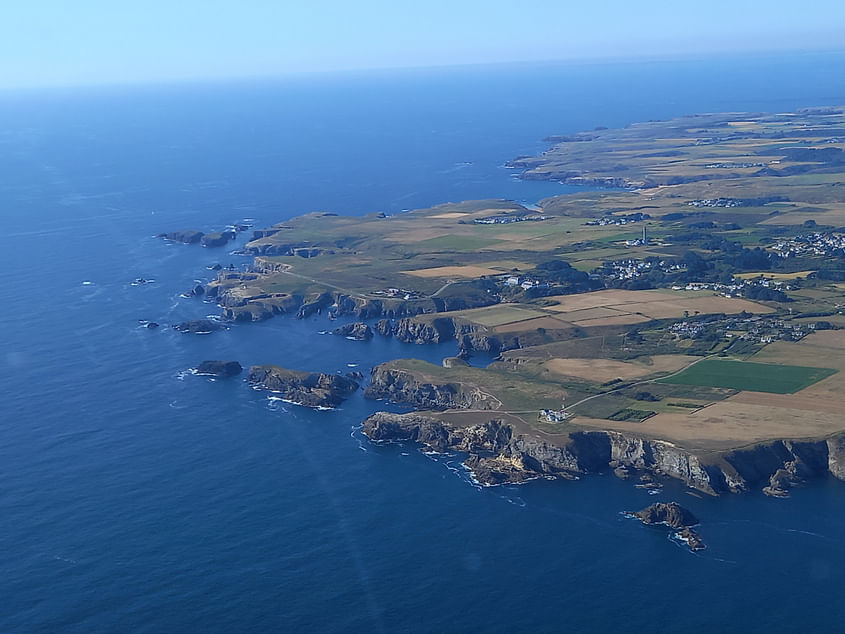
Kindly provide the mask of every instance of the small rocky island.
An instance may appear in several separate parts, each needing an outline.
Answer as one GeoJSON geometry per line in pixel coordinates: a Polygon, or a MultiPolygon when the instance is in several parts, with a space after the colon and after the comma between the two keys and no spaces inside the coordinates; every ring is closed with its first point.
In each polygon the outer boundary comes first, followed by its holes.
{"type": "Polygon", "coordinates": [[[290,370],[274,365],[257,365],[250,368],[247,380],[254,388],[268,390],[277,394],[283,399],[302,406],[318,408],[336,408],[359,388],[359,383],[352,378],[336,374],[314,373],[290,370]]]}
{"type": "Polygon", "coordinates": [[[156,237],[166,240],[186,244],[196,244],[200,242],[204,235],[204,232],[193,230],[180,230],[182,231],[177,231],[162,233],[158,234],[156,237]]]}
{"type": "Polygon", "coordinates": [[[699,521],[693,513],[675,502],[656,503],[638,512],[626,512],[627,516],[636,518],[646,525],[662,525],[670,528],[676,538],[686,543],[692,551],[700,551],[706,547],[700,536],[692,527],[698,525],[699,521]]]}
{"type": "Polygon", "coordinates": [[[199,364],[196,370],[197,374],[217,377],[218,378],[227,378],[236,376],[241,373],[243,369],[240,363],[236,361],[206,360],[199,364]]]}
{"type": "Polygon", "coordinates": [[[205,247],[216,247],[225,246],[227,243],[236,238],[237,234],[236,230],[225,230],[225,231],[209,233],[207,234],[201,231],[193,230],[185,230],[160,233],[156,237],[173,242],[185,244],[199,244],[205,247]]]}
{"type": "Polygon", "coordinates": [[[374,333],[372,329],[368,324],[361,322],[354,322],[339,327],[333,330],[331,334],[347,337],[345,338],[361,341],[366,341],[370,340],[374,337],[374,333]]]}
{"type": "Polygon", "coordinates": [[[196,334],[208,334],[215,331],[225,329],[225,325],[217,321],[213,321],[209,319],[198,319],[194,320],[190,320],[173,325],[172,328],[177,331],[185,333],[196,334]]]}

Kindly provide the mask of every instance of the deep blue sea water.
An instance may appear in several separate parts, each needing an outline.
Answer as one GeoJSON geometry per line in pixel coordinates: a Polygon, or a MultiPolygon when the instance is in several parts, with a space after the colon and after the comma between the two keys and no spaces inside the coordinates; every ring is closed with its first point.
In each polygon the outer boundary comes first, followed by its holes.
{"type": "Polygon", "coordinates": [[[213,305],[178,297],[195,281],[209,279],[208,264],[244,261],[223,251],[167,244],[151,236],[181,227],[212,230],[248,217],[259,226],[315,209],[358,215],[480,197],[506,197],[529,202],[566,189],[551,183],[520,183],[501,165],[511,157],[543,150],[542,136],[706,111],[775,110],[845,103],[845,54],[606,65],[545,65],[317,76],[274,81],[68,90],[0,95],[0,212],[3,222],[0,436],[0,631],[514,631],[841,631],[845,607],[845,482],[819,481],[783,501],[752,494],[711,499],[690,496],[676,483],[654,498],[611,476],[480,490],[469,482],[454,458],[428,458],[412,447],[372,446],[355,430],[365,416],[383,406],[355,396],[338,411],[318,412],[272,402],[239,380],[213,381],[184,373],[206,357],[325,371],[364,369],[390,358],[411,355],[436,362],[455,351],[452,345],[421,347],[378,339],[366,344],[317,334],[329,325],[321,317],[302,321],[280,318],[199,337],[138,328],[138,318],[170,323],[217,312],[213,305]],[[708,550],[696,555],[618,513],[675,498],[699,514],[708,550]],[[145,286],[129,285],[137,276],[156,280],[145,286]]]}

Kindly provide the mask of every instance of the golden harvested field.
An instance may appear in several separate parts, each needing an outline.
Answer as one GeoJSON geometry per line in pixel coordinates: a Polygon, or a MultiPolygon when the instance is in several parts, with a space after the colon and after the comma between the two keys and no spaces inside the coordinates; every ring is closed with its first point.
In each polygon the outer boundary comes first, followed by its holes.
{"type": "Polygon", "coordinates": [[[574,295],[551,296],[545,299],[559,302],[554,306],[547,306],[548,310],[556,312],[569,312],[577,310],[590,309],[599,307],[618,306],[628,303],[661,300],[667,299],[668,293],[648,290],[644,291],[634,291],[614,289],[598,291],[574,295]]]}
{"type": "Polygon", "coordinates": [[[690,413],[660,413],[640,423],[594,419],[578,416],[571,418],[572,424],[590,427],[631,432],[653,438],[667,440],[690,449],[725,449],[739,447],[762,441],[793,438],[824,437],[845,429],[845,419],[838,413],[805,410],[742,402],[733,397],[690,413]]]}
{"type": "Polygon", "coordinates": [[[446,213],[438,214],[430,216],[431,218],[440,219],[452,219],[461,218],[469,214],[462,212],[448,212],[446,213]]]}
{"type": "Polygon", "coordinates": [[[680,412],[660,413],[641,423],[621,422],[594,419],[578,416],[573,419],[573,424],[629,431],[675,442],[692,449],[722,449],[741,446],[762,441],[787,438],[823,437],[845,430],[845,353],[845,331],[822,331],[808,336],[800,342],[777,342],[770,344],[749,359],[754,362],[832,368],[840,371],[794,394],[779,394],[745,391],[691,413],[680,412]]]}
{"type": "Polygon", "coordinates": [[[476,278],[487,275],[499,275],[503,271],[471,265],[465,265],[463,266],[446,266],[404,271],[402,273],[424,278],[476,278]]]}
{"type": "Polygon", "coordinates": [[[762,277],[767,279],[780,280],[792,280],[801,277],[803,278],[818,271],[812,270],[790,273],[755,272],[734,274],[734,277],[742,279],[753,279],[762,277]]]}
{"type": "Polygon", "coordinates": [[[412,229],[402,232],[395,232],[385,236],[385,240],[403,243],[414,243],[441,236],[444,232],[443,228],[435,227],[434,228],[412,229]]]}
{"type": "Polygon", "coordinates": [[[494,332],[498,333],[515,332],[524,332],[541,328],[549,330],[572,328],[573,324],[554,317],[547,316],[529,319],[524,321],[515,322],[499,325],[494,328],[494,332]]]}
{"type": "Polygon", "coordinates": [[[556,358],[545,362],[543,366],[556,374],[573,377],[582,378],[588,381],[602,383],[615,379],[628,379],[642,377],[654,374],[675,372],[690,364],[695,359],[682,355],[656,355],[651,357],[643,357],[631,362],[618,361],[607,359],[572,358],[564,359],[556,358]]]}
{"type": "Polygon", "coordinates": [[[825,348],[830,348],[845,349],[845,330],[822,330],[809,335],[797,343],[803,347],[814,346],[825,348]]]}
{"type": "Polygon", "coordinates": [[[547,316],[543,313],[535,310],[520,307],[516,304],[501,304],[482,308],[456,312],[450,314],[456,317],[460,317],[480,324],[488,327],[492,327],[524,321],[547,316]]]}
{"type": "MultiPolygon", "coordinates": [[[[557,305],[547,307],[547,310],[560,313],[569,321],[580,321],[572,313],[589,310],[604,309],[613,309],[619,314],[635,315],[640,314],[652,319],[660,319],[684,316],[685,311],[691,314],[698,312],[703,314],[712,313],[736,314],[745,311],[752,313],[766,313],[775,312],[772,308],[742,298],[729,298],[718,295],[694,296],[686,296],[681,292],[648,290],[642,291],[614,290],[604,290],[572,296],[554,296],[546,299],[558,301],[557,305]]],[[[612,323],[636,323],[636,321],[617,321],[612,323]]]]}
{"type": "Polygon", "coordinates": [[[509,272],[513,269],[526,270],[533,268],[533,265],[528,263],[514,260],[497,260],[493,261],[476,263],[477,266],[488,268],[495,270],[499,273],[505,273],[509,272]]]}
{"type": "Polygon", "coordinates": [[[590,308],[561,313],[558,314],[559,317],[568,321],[577,321],[595,319],[605,317],[616,317],[620,316],[620,312],[611,308],[601,307],[590,308]]]}
{"type": "Polygon", "coordinates": [[[824,211],[818,212],[791,212],[774,216],[766,219],[759,223],[761,225],[794,225],[801,224],[809,220],[813,220],[820,224],[824,224],[836,226],[842,226],[845,222],[845,207],[837,206],[839,207],[831,207],[824,211]]]}
{"type": "Polygon", "coordinates": [[[576,325],[581,327],[604,326],[612,326],[629,325],[638,323],[642,323],[650,321],[649,317],[633,314],[620,314],[619,316],[611,317],[598,318],[573,322],[576,325]]]}

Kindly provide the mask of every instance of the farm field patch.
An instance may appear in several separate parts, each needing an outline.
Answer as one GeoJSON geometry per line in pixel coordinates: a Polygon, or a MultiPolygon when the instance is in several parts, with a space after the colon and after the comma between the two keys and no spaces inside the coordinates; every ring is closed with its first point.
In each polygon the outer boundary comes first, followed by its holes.
{"type": "Polygon", "coordinates": [[[608,359],[594,358],[556,358],[543,363],[544,367],[556,374],[581,378],[592,382],[603,383],[616,379],[626,380],[660,373],[677,371],[690,363],[692,358],[682,355],[656,355],[652,357],[644,357],[632,362],[626,362],[608,359]]]}
{"type": "Polygon", "coordinates": [[[658,380],[668,383],[717,387],[739,390],[785,394],[797,392],[838,372],[834,369],[789,365],[780,365],[729,360],[705,359],[677,375],[658,380]]]}
{"type": "Polygon", "coordinates": [[[467,278],[475,278],[487,275],[496,275],[501,274],[501,271],[483,267],[470,265],[465,265],[461,266],[446,266],[412,270],[402,271],[403,274],[426,278],[448,278],[452,277],[467,278]]]}

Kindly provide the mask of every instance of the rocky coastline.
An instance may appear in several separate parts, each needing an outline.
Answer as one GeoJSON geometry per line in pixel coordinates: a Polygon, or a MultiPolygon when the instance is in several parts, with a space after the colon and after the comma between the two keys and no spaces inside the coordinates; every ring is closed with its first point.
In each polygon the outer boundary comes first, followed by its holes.
{"type": "MultiPolygon", "coordinates": [[[[481,484],[490,485],[523,482],[538,478],[573,479],[585,474],[610,472],[618,468],[679,480],[691,488],[710,495],[760,490],[783,497],[792,488],[813,479],[830,475],[845,481],[845,437],[841,436],[812,441],[782,440],[724,452],[713,452],[700,456],[668,442],[610,430],[574,431],[551,440],[534,433],[521,433],[491,410],[489,422],[467,426],[452,425],[437,417],[436,412],[399,414],[379,412],[364,420],[362,432],[375,442],[415,442],[434,452],[443,453],[457,451],[468,454],[464,464],[481,484]]],[[[420,400],[432,399],[429,386],[420,386],[420,400]]],[[[453,394],[449,394],[439,405],[444,407],[457,401],[453,394]]],[[[366,395],[374,396],[374,392],[368,388],[366,395]]]]}

